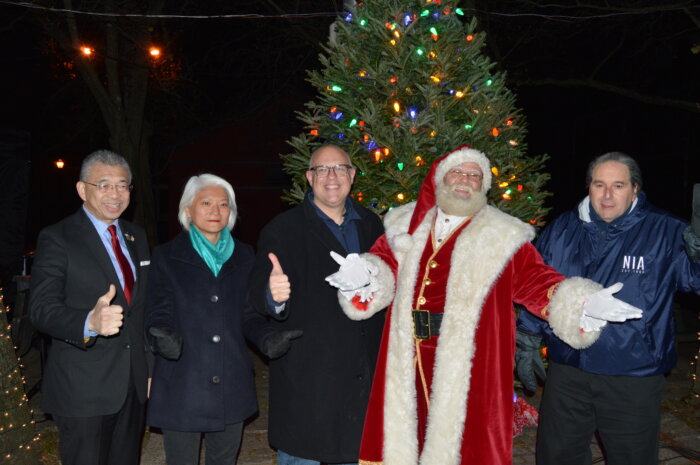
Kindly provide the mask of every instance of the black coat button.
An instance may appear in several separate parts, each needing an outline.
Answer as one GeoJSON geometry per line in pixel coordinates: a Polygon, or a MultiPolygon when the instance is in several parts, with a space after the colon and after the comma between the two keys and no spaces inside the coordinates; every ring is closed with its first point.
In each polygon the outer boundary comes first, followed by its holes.
{"type": "Polygon", "coordinates": [[[217,384],[221,383],[219,382],[221,381],[219,376],[213,376],[211,379],[212,383],[217,384]]]}

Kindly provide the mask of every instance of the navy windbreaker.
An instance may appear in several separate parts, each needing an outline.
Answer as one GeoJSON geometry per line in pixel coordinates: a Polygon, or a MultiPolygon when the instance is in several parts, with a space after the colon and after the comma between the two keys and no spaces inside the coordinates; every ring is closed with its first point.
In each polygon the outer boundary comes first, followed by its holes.
{"type": "Polygon", "coordinates": [[[590,218],[588,196],[584,199],[576,210],[565,213],[547,227],[535,244],[546,263],[552,266],[567,277],[580,276],[591,279],[607,287],[617,282],[625,283],[623,289],[613,296],[644,310],[642,318],[621,323],[608,323],[597,342],[587,349],[574,350],[554,335],[546,322],[522,311],[517,328],[545,336],[549,360],[576,367],[590,373],[613,375],[646,376],[668,373],[676,363],[675,342],[675,324],[672,307],[675,291],[700,293],[700,263],[691,262],[684,249],[682,235],[687,223],[647,203],[645,194],[640,190],[636,204],[624,219],[604,233],[590,218]]]}

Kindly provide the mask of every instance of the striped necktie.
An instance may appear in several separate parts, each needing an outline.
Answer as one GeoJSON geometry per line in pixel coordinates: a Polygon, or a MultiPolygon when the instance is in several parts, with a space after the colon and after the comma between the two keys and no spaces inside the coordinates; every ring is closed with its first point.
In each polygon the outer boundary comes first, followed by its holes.
{"type": "Polygon", "coordinates": [[[111,241],[112,247],[122,273],[124,284],[124,292],[127,301],[130,305],[134,282],[134,278],[131,266],[123,252],[116,234],[116,225],[111,225],[107,228],[111,236],[111,241]]]}

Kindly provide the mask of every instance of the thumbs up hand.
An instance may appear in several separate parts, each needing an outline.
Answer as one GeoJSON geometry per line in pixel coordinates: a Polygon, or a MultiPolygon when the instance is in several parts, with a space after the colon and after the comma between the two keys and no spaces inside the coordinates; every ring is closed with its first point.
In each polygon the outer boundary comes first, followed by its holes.
{"type": "Polygon", "coordinates": [[[116,287],[111,283],[107,293],[98,298],[94,308],[90,313],[88,319],[88,329],[97,333],[103,336],[110,336],[118,333],[123,323],[123,310],[121,306],[117,305],[109,305],[116,294],[116,287]]]}
{"type": "Polygon", "coordinates": [[[288,277],[284,272],[278,259],[274,253],[269,253],[268,256],[272,264],[272,270],[269,279],[269,288],[274,301],[280,304],[285,302],[289,299],[291,292],[291,286],[288,277]]]}

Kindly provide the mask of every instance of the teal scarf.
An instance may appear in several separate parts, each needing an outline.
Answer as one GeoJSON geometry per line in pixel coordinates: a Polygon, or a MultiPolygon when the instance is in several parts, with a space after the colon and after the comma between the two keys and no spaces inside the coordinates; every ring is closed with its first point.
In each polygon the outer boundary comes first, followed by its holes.
{"type": "Polygon", "coordinates": [[[220,236],[216,244],[213,244],[201,234],[193,224],[190,228],[189,234],[192,245],[216,277],[223,265],[232,255],[234,250],[234,242],[229,230],[225,228],[221,231],[220,236]]]}

